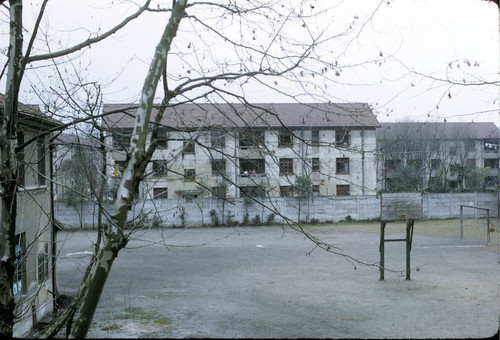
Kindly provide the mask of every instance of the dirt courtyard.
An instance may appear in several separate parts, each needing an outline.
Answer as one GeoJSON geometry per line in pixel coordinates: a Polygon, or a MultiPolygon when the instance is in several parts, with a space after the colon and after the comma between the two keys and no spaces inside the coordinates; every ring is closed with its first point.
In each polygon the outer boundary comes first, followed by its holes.
{"type": "MultiPolygon", "coordinates": [[[[499,323],[499,232],[492,232],[490,245],[486,246],[486,221],[482,219],[464,221],[464,238],[460,239],[460,220],[416,220],[411,255],[411,281],[405,280],[405,242],[386,243],[385,262],[387,268],[384,281],[379,281],[379,222],[308,225],[303,228],[313,236],[336,246],[333,250],[349,257],[329,253],[319,249],[301,233],[282,226],[218,228],[160,229],[137,232],[115,262],[98,307],[89,337],[108,338],[419,338],[468,338],[489,337],[498,332],[499,323]]],[[[58,291],[70,295],[76,293],[95,238],[94,231],[59,232],[58,291]]],[[[404,236],[404,223],[388,223],[385,238],[399,238],[404,236]]],[[[498,230],[498,220],[492,220],[491,224],[498,230]]]]}

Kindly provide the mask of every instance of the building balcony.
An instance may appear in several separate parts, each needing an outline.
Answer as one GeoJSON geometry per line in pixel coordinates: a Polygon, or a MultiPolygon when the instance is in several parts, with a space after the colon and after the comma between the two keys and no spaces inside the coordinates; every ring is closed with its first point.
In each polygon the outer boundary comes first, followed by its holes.
{"type": "Polygon", "coordinates": [[[253,174],[247,173],[243,173],[238,175],[238,184],[244,186],[248,186],[261,184],[261,183],[265,182],[266,178],[266,174],[264,173],[259,173],[253,174]]]}

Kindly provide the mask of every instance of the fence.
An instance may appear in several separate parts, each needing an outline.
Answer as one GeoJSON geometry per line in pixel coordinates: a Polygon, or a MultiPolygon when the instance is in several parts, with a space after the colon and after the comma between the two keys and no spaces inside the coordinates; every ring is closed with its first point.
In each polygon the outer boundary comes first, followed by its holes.
{"type": "MultiPolygon", "coordinates": [[[[256,224],[271,220],[278,223],[283,222],[284,218],[294,221],[301,221],[336,222],[347,219],[360,220],[378,219],[380,215],[380,200],[375,196],[359,196],[335,197],[315,197],[311,199],[287,198],[266,198],[264,203],[265,207],[255,202],[250,204],[243,199],[235,199],[232,203],[214,199],[197,199],[190,201],[183,199],[176,200],[162,199],[142,201],[135,204],[129,214],[129,220],[136,223],[142,219],[149,222],[155,221],[166,227],[212,225],[217,218],[221,224],[228,220],[256,224]]],[[[496,193],[447,193],[443,194],[423,194],[423,217],[429,219],[460,218],[460,205],[471,205],[490,209],[490,216],[498,216],[498,198],[496,193]]],[[[76,208],[66,206],[64,202],[55,201],[55,216],[58,221],[69,227],[90,227],[95,226],[97,205],[87,202],[76,208]]],[[[464,212],[464,218],[474,218],[485,217],[485,212],[476,209],[464,212]]],[[[111,208],[111,203],[105,203],[105,208],[111,208]]]]}

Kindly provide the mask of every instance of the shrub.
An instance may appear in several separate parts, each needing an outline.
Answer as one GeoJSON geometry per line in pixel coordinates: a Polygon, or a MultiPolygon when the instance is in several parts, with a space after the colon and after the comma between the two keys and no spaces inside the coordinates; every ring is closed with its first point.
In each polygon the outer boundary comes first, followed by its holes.
{"type": "Polygon", "coordinates": [[[233,226],[237,225],[237,223],[234,219],[234,216],[231,214],[229,214],[226,219],[226,226],[233,226]]]}
{"type": "Polygon", "coordinates": [[[260,225],[260,216],[257,214],[252,220],[253,225],[258,225],[256,226],[260,225]]]}
{"type": "Polygon", "coordinates": [[[157,212],[153,217],[151,223],[151,227],[154,228],[160,228],[162,225],[162,220],[159,214],[157,212]]]}
{"type": "Polygon", "coordinates": [[[248,212],[246,212],[243,217],[243,219],[242,224],[244,225],[248,225],[249,223],[249,216],[248,212]]]}
{"type": "Polygon", "coordinates": [[[220,220],[217,213],[215,209],[213,209],[210,211],[210,215],[212,222],[212,224],[214,227],[218,227],[220,224],[220,220]]]}
{"type": "Polygon", "coordinates": [[[273,213],[272,213],[268,215],[266,219],[266,225],[271,225],[273,222],[275,218],[275,214],[273,213]]]}

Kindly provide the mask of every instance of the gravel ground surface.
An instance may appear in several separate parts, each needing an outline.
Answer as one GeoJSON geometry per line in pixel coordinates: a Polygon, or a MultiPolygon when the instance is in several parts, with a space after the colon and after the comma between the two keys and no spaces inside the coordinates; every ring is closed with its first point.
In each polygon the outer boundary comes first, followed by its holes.
{"type": "MultiPolygon", "coordinates": [[[[306,226],[306,232],[340,248],[331,250],[350,256],[358,261],[318,249],[301,233],[280,226],[262,227],[167,229],[137,232],[115,262],[98,307],[89,337],[105,338],[481,338],[494,336],[499,328],[499,231],[492,232],[490,246],[486,245],[486,220],[467,220],[464,224],[464,240],[459,237],[460,220],[416,221],[411,258],[412,264],[411,281],[405,280],[405,242],[386,243],[386,264],[385,281],[379,281],[378,267],[363,264],[377,264],[379,260],[379,222],[306,226]]],[[[58,288],[61,293],[72,295],[77,291],[96,234],[91,231],[59,232],[58,288]]],[[[386,229],[386,238],[404,237],[404,224],[390,223],[386,229]]],[[[498,221],[492,221],[493,225],[498,229],[498,221]]]]}

